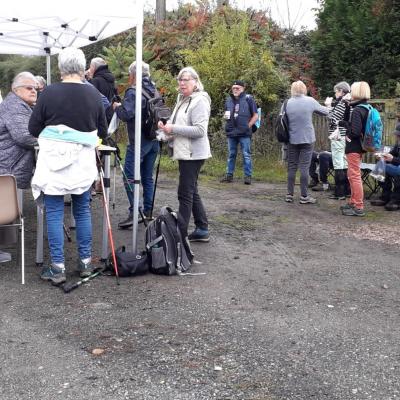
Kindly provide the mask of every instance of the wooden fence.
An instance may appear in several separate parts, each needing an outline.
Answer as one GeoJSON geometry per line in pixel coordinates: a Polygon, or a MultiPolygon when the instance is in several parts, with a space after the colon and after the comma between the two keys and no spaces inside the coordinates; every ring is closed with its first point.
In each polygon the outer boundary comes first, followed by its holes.
{"type": "MultiPolygon", "coordinates": [[[[262,126],[253,137],[253,152],[256,157],[265,157],[273,159],[280,159],[281,155],[281,145],[276,141],[273,127],[274,127],[277,114],[273,113],[263,116],[262,126]]],[[[384,128],[384,135],[382,143],[385,145],[394,145],[395,139],[393,134],[396,124],[400,119],[400,98],[394,99],[374,99],[369,102],[377,108],[381,116],[384,128]]],[[[316,134],[316,139],[315,150],[330,150],[330,145],[328,135],[328,122],[327,118],[321,116],[315,115],[313,120],[316,134]]],[[[214,133],[210,133],[211,146],[213,154],[225,156],[227,149],[226,138],[224,132],[220,131],[214,133]]]]}

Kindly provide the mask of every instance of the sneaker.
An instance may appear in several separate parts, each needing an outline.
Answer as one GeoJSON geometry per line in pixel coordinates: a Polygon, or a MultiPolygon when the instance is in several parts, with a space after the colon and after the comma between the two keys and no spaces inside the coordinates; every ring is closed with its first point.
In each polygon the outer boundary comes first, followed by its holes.
{"type": "Polygon", "coordinates": [[[230,174],[226,174],[220,181],[222,183],[229,183],[233,182],[233,175],[230,174]]]}
{"type": "Polygon", "coordinates": [[[313,187],[312,186],[312,191],[325,191],[329,190],[329,184],[327,183],[320,183],[322,182],[319,183],[313,187]]]}
{"type": "Polygon", "coordinates": [[[126,219],[118,223],[118,228],[121,229],[127,229],[133,226],[133,215],[130,213],[126,219]]]}
{"type": "Polygon", "coordinates": [[[344,196],[338,196],[334,194],[331,195],[330,196],[329,194],[328,199],[339,200],[345,200],[346,197],[344,196]]]}
{"type": "Polygon", "coordinates": [[[314,204],[318,201],[316,199],[310,196],[305,196],[307,197],[301,196],[300,197],[300,204],[314,204]]]}
{"type": "Polygon", "coordinates": [[[354,205],[349,203],[346,204],[341,206],[340,205],[340,210],[342,211],[346,209],[353,209],[354,207],[354,205]]]}
{"type": "Polygon", "coordinates": [[[192,242],[209,242],[210,239],[208,229],[203,229],[196,227],[194,231],[188,236],[189,241],[192,242]]]}
{"type": "Polygon", "coordinates": [[[95,270],[94,266],[91,263],[91,258],[90,258],[83,260],[79,260],[78,263],[77,271],[78,271],[81,278],[84,278],[90,276],[95,270]]]}
{"type": "Polygon", "coordinates": [[[244,179],[244,184],[249,185],[251,185],[251,176],[245,176],[244,179]]]}
{"type": "Polygon", "coordinates": [[[56,284],[60,284],[66,281],[66,277],[64,264],[57,264],[53,263],[48,267],[44,267],[41,273],[40,278],[43,280],[47,281],[51,281],[56,284]]]}
{"type": "Polygon", "coordinates": [[[1,251],[0,252],[0,263],[3,263],[11,261],[12,258],[10,253],[5,252],[1,251]]]}
{"type": "Polygon", "coordinates": [[[387,211],[396,211],[400,209],[400,206],[398,202],[390,200],[385,206],[384,206],[387,211]]]}
{"type": "Polygon", "coordinates": [[[342,210],[342,214],[345,216],[357,216],[361,217],[365,216],[365,213],[363,209],[355,208],[355,207],[353,208],[347,208],[342,210]]]}
{"type": "Polygon", "coordinates": [[[291,194],[287,194],[285,198],[285,201],[289,203],[292,203],[294,200],[294,196],[291,194]]]}

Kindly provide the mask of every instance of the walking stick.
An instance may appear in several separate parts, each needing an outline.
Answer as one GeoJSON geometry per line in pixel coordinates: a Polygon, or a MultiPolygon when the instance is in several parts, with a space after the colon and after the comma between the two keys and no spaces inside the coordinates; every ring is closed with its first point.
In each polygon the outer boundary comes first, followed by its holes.
{"type": "Polygon", "coordinates": [[[160,141],[159,144],[160,148],[159,153],[158,162],[156,170],[156,174],[155,178],[153,194],[152,204],[150,212],[150,220],[151,218],[152,220],[155,201],[156,190],[158,181],[159,172],[160,168],[160,164],[162,152],[162,141],[160,141]]]}
{"type": "Polygon", "coordinates": [[[104,205],[104,209],[106,216],[108,229],[108,233],[111,249],[111,251],[113,259],[114,267],[117,283],[119,286],[119,278],[116,259],[115,252],[115,250],[113,238],[111,225],[108,205],[108,201],[106,197],[104,181],[104,173],[100,159],[99,155],[96,150],[96,154],[98,159],[100,163],[100,180],[102,188],[103,200],[104,205]]]}

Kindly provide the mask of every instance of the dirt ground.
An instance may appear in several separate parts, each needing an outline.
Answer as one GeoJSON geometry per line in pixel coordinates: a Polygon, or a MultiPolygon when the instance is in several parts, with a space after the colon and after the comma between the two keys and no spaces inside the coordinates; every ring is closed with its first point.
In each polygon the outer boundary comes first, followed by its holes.
{"type": "MultiPolygon", "coordinates": [[[[0,265],[1,339],[0,398],[4,400],[91,399],[114,400],[124,399],[197,400],[219,399],[274,400],[336,400],[359,399],[387,400],[400,398],[400,306],[399,235],[396,221],[400,214],[367,205],[368,216],[364,218],[342,216],[338,210],[340,202],[327,199],[327,193],[317,193],[318,205],[288,204],[284,202],[285,184],[258,183],[246,187],[240,180],[228,185],[208,181],[200,186],[210,221],[211,242],[193,244],[196,259],[202,263],[194,265],[192,270],[205,275],[173,277],[151,275],[122,279],[118,287],[114,278],[102,276],[68,294],[39,279],[39,269],[35,264],[35,212],[31,199],[26,196],[25,209],[27,220],[27,285],[22,286],[15,262],[0,265]],[[101,355],[93,355],[93,349],[105,350],[101,355]]],[[[117,222],[125,216],[127,203],[122,187],[118,187],[115,211],[111,211],[116,245],[130,244],[132,231],[117,231],[117,222]]],[[[155,204],[177,206],[175,178],[161,176],[155,204]]],[[[95,234],[94,254],[100,256],[101,197],[97,196],[93,202],[95,234]]],[[[76,279],[73,270],[76,263],[75,244],[66,243],[68,279],[76,279]]],[[[143,226],[139,225],[139,247],[143,248],[143,226]]]]}

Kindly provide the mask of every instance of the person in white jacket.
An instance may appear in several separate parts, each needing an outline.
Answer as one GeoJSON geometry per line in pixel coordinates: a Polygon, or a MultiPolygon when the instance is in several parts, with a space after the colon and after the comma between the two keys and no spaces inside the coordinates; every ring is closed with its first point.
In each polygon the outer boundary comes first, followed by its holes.
{"type": "Polygon", "coordinates": [[[207,132],[210,113],[211,99],[205,91],[197,73],[192,67],[186,67],[181,70],[178,75],[179,92],[178,99],[170,120],[165,124],[160,121],[158,127],[163,130],[171,144],[173,151],[173,159],[178,160],[179,166],[179,174],[178,197],[179,205],[178,222],[183,236],[187,237],[189,223],[192,211],[196,228],[188,237],[189,241],[209,242],[208,221],[204,206],[198,192],[198,178],[200,170],[205,160],[211,157],[210,145],[207,132]]]}

